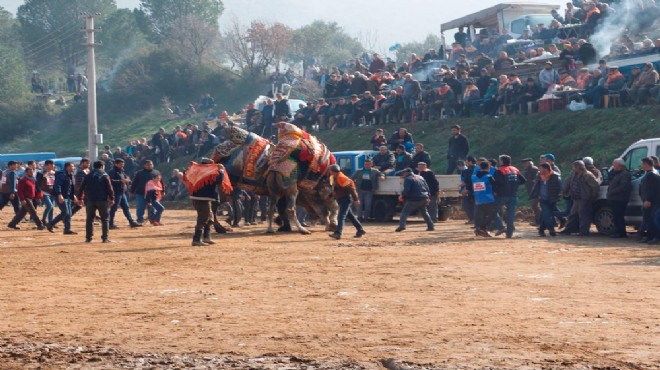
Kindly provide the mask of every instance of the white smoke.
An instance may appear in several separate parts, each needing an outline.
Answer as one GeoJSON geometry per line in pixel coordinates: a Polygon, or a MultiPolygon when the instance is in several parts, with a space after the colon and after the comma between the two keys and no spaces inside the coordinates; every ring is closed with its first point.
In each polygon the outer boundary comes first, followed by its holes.
{"type": "Polygon", "coordinates": [[[655,0],[622,0],[618,3],[615,3],[615,7],[609,10],[610,14],[605,19],[596,29],[594,34],[590,37],[590,41],[598,53],[601,57],[610,53],[610,49],[624,33],[633,36],[651,27],[655,21],[658,11],[655,0]]]}

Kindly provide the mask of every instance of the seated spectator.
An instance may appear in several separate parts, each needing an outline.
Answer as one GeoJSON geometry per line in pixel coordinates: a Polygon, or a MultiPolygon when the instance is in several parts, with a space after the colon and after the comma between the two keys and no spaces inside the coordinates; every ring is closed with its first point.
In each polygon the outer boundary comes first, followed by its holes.
{"type": "Polygon", "coordinates": [[[544,64],[544,68],[539,74],[539,81],[541,88],[547,91],[549,87],[560,82],[560,77],[556,70],[553,67],[552,62],[548,61],[544,64]]]}
{"type": "Polygon", "coordinates": [[[633,97],[631,100],[631,92],[633,88],[640,76],[641,72],[640,68],[637,66],[633,66],[631,74],[627,80],[620,93],[621,95],[621,101],[622,105],[626,106],[634,104],[635,100],[633,97]]]}
{"type": "Polygon", "coordinates": [[[392,90],[389,94],[385,101],[380,104],[378,108],[373,112],[375,117],[378,117],[378,122],[383,124],[388,123],[400,123],[403,113],[403,100],[401,95],[396,92],[398,91],[392,90]]]}
{"type": "Polygon", "coordinates": [[[394,132],[390,137],[388,141],[393,151],[397,149],[399,145],[403,145],[407,142],[414,143],[412,135],[408,131],[408,130],[404,128],[400,128],[400,129],[394,132]]]}
{"type": "Polygon", "coordinates": [[[588,86],[589,80],[594,77],[589,73],[589,69],[585,67],[579,70],[578,73],[577,77],[576,86],[578,89],[584,89],[588,86]]]}
{"type": "Polygon", "coordinates": [[[380,150],[380,147],[385,146],[387,142],[383,129],[378,128],[375,133],[372,137],[370,143],[372,147],[373,150],[376,151],[380,150]]]}
{"type": "Polygon", "coordinates": [[[527,113],[533,113],[528,111],[528,105],[527,103],[536,101],[542,97],[544,92],[542,88],[537,84],[534,79],[530,77],[527,80],[525,86],[522,87],[519,95],[516,101],[514,102],[513,107],[514,112],[518,112],[518,109],[522,108],[522,112],[527,113]]]}
{"type": "Polygon", "coordinates": [[[439,113],[436,104],[438,100],[438,94],[431,86],[427,86],[422,94],[418,108],[417,117],[422,121],[426,121],[434,119],[437,113],[439,113]]]}
{"type": "Polygon", "coordinates": [[[566,87],[575,88],[577,85],[577,83],[573,77],[571,77],[567,70],[562,70],[560,73],[560,79],[559,84],[562,86],[566,87]]]}
{"type": "Polygon", "coordinates": [[[350,106],[349,106],[344,98],[339,98],[335,105],[333,101],[333,106],[329,110],[329,123],[331,130],[335,130],[337,127],[342,128],[347,127],[348,123],[350,106]]]}
{"type": "Polygon", "coordinates": [[[633,86],[630,92],[631,98],[634,105],[639,105],[646,104],[647,99],[652,88],[655,87],[658,82],[659,78],[658,72],[654,69],[653,64],[648,62],[644,64],[644,70],[640,74],[639,78],[633,86]]]}
{"type": "Polygon", "coordinates": [[[436,107],[445,109],[447,115],[453,115],[453,110],[457,103],[457,98],[456,94],[451,87],[446,82],[441,82],[437,90],[437,94],[436,107]]]}
{"type": "Polygon", "coordinates": [[[517,56],[515,59],[515,63],[523,63],[526,59],[527,61],[527,55],[525,51],[523,50],[519,50],[517,56]]]}
{"type": "Polygon", "coordinates": [[[428,152],[424,150],[424,145],[421,143],[415,143],[415,151],[411,159],[411,168],[416,169],[419,162],[424,162],[429,168],[431,165],[431,157],[428,152]]]}
{"type": "Polygon", "coordinates": [[[393,174],[406,168],[411,167],[412,155],[405,150],[405,145],[401,144],[397,146],[394,156],[395,162],[394,170],[389,172],[388,174],[393,174]]]}
{"type": "Polygon", "coordinates": [[[478,104],[481,100],[481,94],[479,91],[479,89],[472,80],[468,80],[462,96],[462,110],[464,116],[469,117],[474,105],[478,104]]]}
{"type": "Polygon", "coordinates": [[[384,145],[379,148],[379,152],[372,158],[373,162],[373,168],[374,168],[384,173],[394,168],[395,158],[393,153],[388,150],[387,146],[384,145]]]}

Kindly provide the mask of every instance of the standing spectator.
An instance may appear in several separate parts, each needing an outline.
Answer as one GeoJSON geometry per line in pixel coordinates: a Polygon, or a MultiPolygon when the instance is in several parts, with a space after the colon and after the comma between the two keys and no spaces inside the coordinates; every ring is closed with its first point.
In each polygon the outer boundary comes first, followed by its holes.
{"type": "Polygon", "coordinates": [[[590,232],[589,230],[591,226],[593,214],[593,202],[597,199],[600,187],[595,177],[586,169],[583,160],[573,162],[573,176],[571,184],[571,198],[574,203],[565,228],[561,233],[568,235],[577,232],[582,236],[588,236],[590,232]]]}
{"type": "Polygon", "coordinates": [[[464,26],[463,28],[462,26],[458,28],[458,32],[456,32],[454,36],[455,42],[460,44],[463,46],[461,47],[466,47],[466,44],[469,39],[468,35],[464,31],[464,26]]]}
{"type": "Polygon", "coordinates": [[[383,129],[378,128],[375,133],[372,137],[370,142],[374,151],[378,151],[380,147],[385,145],[387,144],[387,140],[385,136],[384,135],[383,129]]]}
{"type": "Polygon", "coordinates": [[[108,236],[109,228],[108,210],[114,203],[114,193],[112,184],[110,178],[104,171],[105,165],[103,161],[95,161],[93,165],[93,170],[85,176],[83,181],[79,189],[78,197],[81,198],[83,193],[85,195],[86,205],[86,243],[91,243],[93,235],[94,221],[97,211],[100,216],[102,228],[102,243],[110,243],[108,236]]]}
{"type": "Polygon", "coordinates": [[[341,239],[342,233],[346,218],[348,218],[357,230],[355,237],[359,238],[366,234],[365,230],[357,218],[356,218],[351,209],[352,202],[356,207],[360,205],[360,201],[356,189],[355,184],[352,180],[342,173],[340,168],[337,164],[330,166],[330,181],[333,188],[335,197],[339,205],[338,223],[336,231],[328,236],[337,239],[341,239]]]}
{"type": "Polygon", "coordinates": [[[473,156],[468,156],[466,162],[466,168],[461,173],[461,185],[462,207],[468,218],[466,224],[474,223],[475,207],[474,191],[472,183],[472,175],[476,172],[476,160],[473,156]]]}
{"type": "Polygon", "coordinates": [[[115,214],[120,206],[124,215],[129,222],[129,226],[133,228],[141,226],[134,221],[130,212],[130,208],[127,195],[128,187],[131,181],[130,179],[124,170],[125,162],[123,159],[119,158],[114,161],[114,166],[108,173],[113,189],[115,200],[110,209],[109,216],[109,229],[114,230],[119,228],[115,222],[115,214]]]}
{"type": "Polygon", "coordinates": [[[424,162],[426,165],[429,169],[431,165],[431,158],[428,152],[424,150],[424,145],[421,143],[415,143],[415,152],[411,160],[411,168],[416,169],[419,162],[424,162]]]}
{"type": "Polygon", "coordinates": [[[160,173],[154,173],[152,179],[145,184],[145,199],[149,208],[149,221],[154,226],[164,226],[161,222],[162,213],[165,209],[161,202],[163,195],[163,190],[162,179],[160,173]]]}
{"type": "Polygon", "coordinates": [[[364,162],[364,169],[356,171],[352,178],[357,189],[358,198],[360,202],[360,206],[358,209],[358,219],[362,222],[364,222],[372,217],[371,210],[373,198],[373,193],[378,190],[379,182],[384,179],[384,174],[377,169],[373,168],[373,161],[368,157],[364,162]]]}
{"type": "Polygon", "coordinates": [[[135,195],[136,207],[136,224],[142,225],[144,221],[144,216],[147,206],[146,193],[145,189],[147,182],[153,179],[154,174],[160,174],[154,168],[152,160],[146,160],[143,166],[143,169],[137,172],[134,176],[129,192],[135,195]]]}
{"type": "Polygon", "coordinates": [[[42,195],[42,203],[44,206],[44,210],[42,219],[42,223],[45,225],[53,220],[54,201],[52,197],[52,194],[55,177],[54,166],[54,161],[49,159],[44,162],[44,166],[41,172],[38,172],[36,177],[37,189],[42,195]]]}
{"type": "MultiPolygon", "coordinates": [[[[224,167],[220,166],[220,171],[214,179],[210,178],[208,183],[197,190],[192,192],[190,196],[193,206],[197,214],[197,219],[192,242],[192,246],[207,246],[215,243],[211,238],[210,228],[214,221],[212,203],[218,199],[218,195],[222,190],[222,184],[225,176],[224,167]]],[[[205,165],[213,164],[212,160],[205,158],[200,162],[205,165]]],[[[218,227],[223,229],[218,223],[218,227]]]]}
{"type": "Polygon", "coordinates": [[[543,91],[543,92],[547,91],[549,87],[560,82],[560,77],[557,71],[553,68],[553,64],[550,60],[545,63],[544,69],[539,73],[539,82],[543,91]]]}
{"type": "Polygon", "coordinates": [[[76,235],[77,233],[71,230],[72,203],[77,203],[78,199],[74,191],[74,179],[73,174],[74,170],[74,166],[72,162],[66,162],[64,165],[64,169],[55,173],[55,180],[53,188],[53,196],[57,198],[60,214],[56,217],[46,226],[49,232],[53,232],[54,225],[59,221],[63,221],[64,225],[64,235],[76,235]]]}
{"type": "Polygon", "coordinates": [[[503,217],[506,222],[506,238],[512,238],[515,227],[515,219],[518,200],[518,186],[526,184],[527,180],[516,167],[511,166],[511,157],[507,155],[500,155],[500,166],[495,173],[494,177],[495,181],[495,191],[498,211],[500,216],[497,219],[498,235],[504,232],[504,226],[502,222],[503,217]],[[506,207],[506,215],[503,211],[503,207],[506,207]]]}
{"type": "Polygon", "coordinates": [[[281,121],[288,121],[291,117],[291,112],[289,104],[287,99],[285,99],[281,93],[276,93],[276,100],[274,103],[274,116],[276,122],[281,121]]]}
{"type": "Polygon", "coordinates": [[[521,161],[523,168],[523,175],[526,179],[525,187],[531,207],[534,213],[534,219],[533,226],[538,226],[539,223],[540,213],[539,199],[532,196],[535,183],[537,180],[537,176],[540,170],[534,164],[531,158],[526,158],[521,161]]]}
{"type": "Polygon", "coordinates": [[[369,71],[372,75],[373,74],[384,71],[385,69],[385,63],[381,57],[378,53],[374,53],[376,54],[373,54],[373,59],[371,63],[370,64],[369,71]]]}
{"type": "Polygon", "coordinates": [[[416,169],[421,177],[425,180],[429,189],[429,194],[430,202],[427,208],[431,219],[434,223],[438,222],[438,200],[440,193],[439,183],[434,172],[430,170],[427,163],[421,161],[416,164],[416,169]]]}
{"type": "Polygon", "coordinates": [[[34,169],[28,166],[25,170],[24,176],[18,181],[16,194],[20,202],[21,206],[20,210],[15,215],[8,225],[8,228],[13,229],[20,229],[18,223],[22,221],[24,217],[28,214],[30,215],[31,219],[37,226],[37,230],[43,230],[44,226],[36,211],[34,204],[37,192],[36,180],[34,176],[34,169]]]}
{"type": "MultiPolygon", "coordinates": [[[[262,110],[262,122],[263,130],[261,136],[268,138],[272,135],[272,126],[275,120],[274,117],[274,107],[272,99],[267,99],[265,104],[262,110]]],[[[219,134],[213,133],[217,136],[219,134]]]]}
{"type": "Polygon", "coordinates": [[[18,181],[18,177],[16,173],[18,162],[14,161],[8,161],[8,166],[7,170],[3,171],[0,180],[0,211],[9,203],[12,203],[15,214],[19,212],[20,207],[20,203],[16,193],[18,181]]]}
{"type": "Polygon", "coordinates": [[[404,178],[404,187],[399,200],[404,203],[400,216],[399,227],[394,231],[400,232],[406,229],[407,218],[411,214],[416,211],[421,214],[427,225],[427,231],[434,231],[434,225],[426,208],[430,203],[430,193],[428,185],[422,176],[413,174],[412,168],[407,168],[397,173],[404,178]]]}
{"type": "Polygon", "coordinates": [[[561,180],[558,174],[554,172],[548,163],[543,163],[539,165],[539,171],[537,179],[534,183],[531,195],[534,198],[539,199],[541,210],[541,214],[539,222],[539,236],[546,237],[545,231],[548,230],[551,236],[556,236],[555,227],[554,212],[556,208],[556,204],[559,199],[562,187],[561,180]]]}
{"type": "Polygon", "coordinates": [[[451,135],[449,139],[447,159],[448,159],[448,165],[447,169],[446,174],[454,174],[457,169],[457,161],[466,159],[470,149],[469,142],[466,136],[461,133],[461,127],[458,125],[453,125],[451,128],[451,135]]]}
{"type": "Polygon", "coordinates": [[[405,75],[405,81],[403,87],[403,95],[404,109],[406,113],[406,122],[413,122],[414,118],[414,113],[417,108],[417,102],[420,97],[422,91],[419,81],[414,80],[412,74],[409,73],[405,75]]]}
{"type": "Polygon", "coordinates": [[[474,193],[476,207],[475,224],[475,235],[485,237],[493,237],[488,230],[495,219],[497,212],[493,187],[495,181],[491,172],[491,167],[489,161],[483,161],[479,163],[479,171],[472,175],[472,185],[474,193]]]}
{"type": "Polygon", "coordinates": [[[645,172],[640,183],[639,192],[643,205],[643,223],[646,229],[646,236],[639,241],[651,244],[655,244],[660,243],[660,229],[657,220],[658,211],[660,210],[660,176],[654,168],[654,162],[652,158],[647,157],[642,159],[642,168],[645,172]]]}
{"type": "Polygon", "coordinates": [[[608,177],[609,181],[607,193],[607,199],[608,203],[612,209],[614,220],[615,232],[610,236],[614,238],[627,238],[625,218],[625,213],[630,197],[632,189],[632,180],[631,175],[625,165],[625,161],[619,157],[613,161],[613,168],[608,177]]]}

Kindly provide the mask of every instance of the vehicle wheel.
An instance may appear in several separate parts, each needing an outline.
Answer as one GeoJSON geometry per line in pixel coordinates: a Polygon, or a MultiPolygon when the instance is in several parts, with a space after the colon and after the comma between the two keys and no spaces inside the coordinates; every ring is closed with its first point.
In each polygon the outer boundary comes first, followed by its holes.
{"type": "Polygon", "coordinates": [[[613,210],[608,206],[601,206],[596,212],[594,216],[594,223],[596,226],[599,233],[605,235],[609,235],[613,234],[616,230],[614,222],[614,217],[613,210]]]}
{"type": "Polygon", "coordinates": [[[379,198],[374,200],[374,203],[372,209],[374,217],[378,222],[387,222],[392,221],[395,211],[395,204],[393,200],[386,198],[379,198]]]}
{"type": "Polygon", "coordinates": [[[445,222],[445,221],[449,220],[450,217],[453,212],[453,207],[451,206],[440,206],[439,209],[439,218],[438,216],[439,221],[445,222]]]}

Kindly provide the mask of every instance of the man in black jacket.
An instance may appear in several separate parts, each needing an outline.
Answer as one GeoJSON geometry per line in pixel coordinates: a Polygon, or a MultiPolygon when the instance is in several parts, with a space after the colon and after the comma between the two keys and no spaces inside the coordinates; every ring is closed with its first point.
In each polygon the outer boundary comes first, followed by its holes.
{"type": "Polygon", "coordinates": [[[514,224],[518,200],[518,186],[525,184],[527,180],[516,167],[511,166],[511,157],[507,155],[500,155],[500,166],[495,173],[495,189],[496,201],[498,209],[498,216],[496,220],[498,230],[496,236],[506,232],[506,237],[511,239],[515,228],[514,224]],[[506,221],[506,231],[502,222],[503,216],[506,221]],[[503,206],[507,209],[506,214],[503,213],[503,206]]]}
{"type": "Polygon", "coordinates": [[[85,176],[79,189],[78,197],[84,193],[86,201],[86,243],[91,243],[93,235],[93,224],[97,211],[101,217],[102,233],[102,243],[109,243],[108,234],[109,229],[108,210],[114,203],[114,191],[109,176],[105,173],[103,161],[95,161],[93,165],[93,170],[85,176]]]}
{"type": "Polygon", "coordinates": [[[430,202],[427,208],[429,214],[433,223],[438,222],[438,199],[440,192],[439,183],[433,171],[429,169],[427,163],[423,162],[418,162],[416,168],[419,174],[426,182],[429,189],[429,194],[430,202]]]}
{"type": "MultiPolygon", "coordinates": [[[[192,242],[192,246],[207,246],[215,243],[211,238],[211,234],[210,229],[214,222],[212,207],[212,202],[218,199],[218,194],[222,192],[221,188],[225,173],[223,165],[219,165],[219,172],[213,181],[205,185],[196,191],[192,192],[190,196],[193,206],[197,213],[197,219],[192,242]]],[[[214,164],[212,160],[205,158],[200,162],[203,164],[214,164]]]]}
{"type": "Polygon", "coordinates": [[[125,161],[120,158],[114,161],[115,163],[114,167],[108,172],[115,197],[115,201],[110,209],[109,218],[109,227],[111,230],[118,229],[118,227],[115,223],[115,214],[120,206],[124,215],[129,222],[130,228],[141,226],[133,220],[130,210],[127,193],[128,185],[131,182],[129,177],[124,171],[125,161]]]}
{"type": "Polygon", "coordinates": [[[417,169],[419,163],[424,162],[429,169],[431,165],[431,158],[428,152],[424,150],[424,145],[421,143],[415,143],[415,152],[413,155],[411,162],[411,166],[413,169],[417,169]]]}
{"type": "Polygon", "coordinates": [[[274,116],[276,122],[283,121],[288,121],[291,117],[291,112],[290,107],[288,103],[288,99],[284,99],[283,95],[280,93],[276,93],[276,100],[274,103],[274,116]]]}
{"type": "Polygon", "coordinates": [[[147,208],[147,202],[145,196],[145,189],[147,182],[153,179],[154,175],[159,174],[158,170],[154,170],[154,166],[152,160],[145,160],[142,170],[136,172],[130,188],[130,192],[135,195],[136,207],[136,215],[137,213],[136,221],[138,225],[142,225],[144,221],[144,214],[147,208]]]}
{"type": "Polygon", "coordinates": [[[446,174],[452,174],[456,172],[457,168],[457,161],[466,159],[470,149],[469,142],[466,136],[461,133],[461,127],[458,125],[454,125],[451,129],[452,136],[449,139],[447,159],[448,159],[448,165],[446,174]]]}
{"type": "Polygon", "coordinates": [[[608,203],[612,209],[616,231],[610,236],[614,238],[623,238],[627,237],[625,218],[625,213],[632,189],[631,175],[625,165],[625,160],[618,158],[613,161],[613,168],[609,175],[609,184],[607,192],[607,199],[608,203]]]}
{"type": "Polygon", "coordinates": [[[462,207],[468,218],[465,224],[470,224],[474,222],[475,208],[474,189],[473,191],[472,177],[475,172],[477,160],[472,156],[468,156],[466,163],[467,167],[461,172],[461,185],[462,207]]]}
{"type": "Polygon", "coordinates": [[[656,215],[660,209],[660,175],[654,170],[654,162],[652,158],[647,157],[642,159],[642,169],[646,172],[640,183],[639,192],[643,205],[643,222],[646,229],[646,237],[640,241],[652,244],[656,244],[660,242],[660,229],[656,221],[656,215]]]}
{"type": "Polygon", "coordinates": [[[410,134],[407,129],[401,128],[390,135],[388,142],[390,145],[392,151],[396,151],[397,147],[407,142],[414,143],[413,139],[412,134],[410,134]]]}

